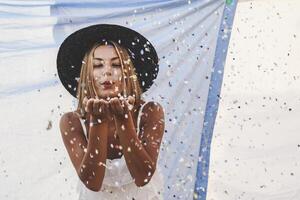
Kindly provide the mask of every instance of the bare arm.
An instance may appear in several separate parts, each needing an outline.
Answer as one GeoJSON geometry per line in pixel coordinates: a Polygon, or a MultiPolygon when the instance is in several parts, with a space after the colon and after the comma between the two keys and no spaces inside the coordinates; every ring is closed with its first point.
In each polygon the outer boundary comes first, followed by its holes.
{"type": "Polygon", "coordinates": [[[107,156],[107,143],[108,123],[101,123],[96,125],[89,127],[89,138],[87,148],[81,163],[77,171],[79,177],[86,186],[90,189],[94,191],[99,191],[101,188],[105,173],[105,167],[107,156]]]}
{"type": "MultiPolygon", "coordinates": [[[[134,124],[132,118],[131,113],[126,112],[128,117],[124,117],[124,114],[120,111],[121,114],[115,116],[115,118],[117,133],[119,136],[126,162],[131,175],[135,178],[135,182],[137,186],[143,186],[149,182],[154,173],[156,169],[156,165],[159,152],[160,144],[163,136],[164,130],[164,115],[162,107],[158,103],[150,102],[144,107],[144,114],[142,118],[141,117],[140,128],[143,133],[141,137],[139,138],[135,130],[134,124]]],[[[120,103],[118,107],[118,102],[113,99],[115,110],[120,109],[120,103]]]]}
{"type": "MultiPolygon", "coordinates": [[[[89,127],[89,137],[88,142],[85,138],[78,116],[72,113],[67,113],[62,116],[60,123],[60,128],[63,140],[68,153],[73,165],[74,166],[79,177],[84,184],[91,190],[95,191],[99,191],[101,188],[105,173],[105,167],[107,155],[107,143],[108,125],[103,117],[102,123],[89,127]]],[[[97,121],[95,120],[99,118],[92,115],[91,118],[92,121],[97,121]]]]}

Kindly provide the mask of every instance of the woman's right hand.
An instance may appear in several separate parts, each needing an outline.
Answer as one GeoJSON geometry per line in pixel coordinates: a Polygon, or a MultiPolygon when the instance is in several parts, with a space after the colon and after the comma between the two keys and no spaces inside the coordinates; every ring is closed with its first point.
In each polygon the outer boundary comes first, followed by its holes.
{"type": "Polygon", "coordinates": [[[109,119],[111,119],[112,115],[109,109],[109,102],[108,102],[103,99],[98,99],[92,98],[88,99],[86,96],[83,101],[83,105],[84,103],[85,110],[89,115],[92,121],[93,120],[99,120],[102,122],[106,121],[109,119]]]}

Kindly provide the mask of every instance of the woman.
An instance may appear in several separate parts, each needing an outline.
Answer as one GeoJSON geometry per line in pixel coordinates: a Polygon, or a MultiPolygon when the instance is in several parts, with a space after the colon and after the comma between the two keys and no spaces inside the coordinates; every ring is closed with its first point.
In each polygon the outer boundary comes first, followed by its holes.
{"type": "Polygon", "coordinates": [[[71,79],[75,78],[78,82],[76,89],[76,96],[78,100],[78,107],[76,111],[65,113],[60,120],[60,127],[62,138],[72,163],[80,179],[77,188],[80,192],[80,199],[162,199],[162,177],[157,169],[157,161],[160,146],[164,131],[164,114],[162,106],[155,102],[145,102],[141,97],[142,92],[151,86],[151,82],[157,75],[152,71],[158,71],[157,56],[152,45],[142,36],[133,30],[120,26],[107,24],[89,27],[78,31],[67,38],[61,47],[58,56],[58,72],[64,86],[74,96],[71,79]],[[79,51],[85,51],[81,66],[72,64],[70,69],[80,68],[79,80],[70,70],[66,72],[66,60],[63,55],[73,55],[72,59],[78,59],[78,52],[74,51],[76,44],[80,44],[79,41],[87,45],[79,51]],[[141,52],[141,47],[131,48],[130,42],[133,38],[147,43],[146,47],[152,53],[150,59],[146,59],[141,55],[130,56],[128,52],[141,52]],[[144,78],[137,71],[145,73],[151,80],[144,78]],[[113,35],[111,31],[119,33],[119,36],[113,35]],[[84,38],[95,38],[92,42],[84,38]],[[120,37],[124,43],[119,46],[120,41],[120,37]]]}

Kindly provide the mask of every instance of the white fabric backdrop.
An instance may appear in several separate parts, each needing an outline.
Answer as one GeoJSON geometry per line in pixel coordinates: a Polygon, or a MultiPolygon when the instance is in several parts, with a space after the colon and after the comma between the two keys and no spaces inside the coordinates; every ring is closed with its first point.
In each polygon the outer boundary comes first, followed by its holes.
{"type": "Polygon", "coordinates": [[[209,173],[207,200],[300,200],[300,195],[300,142],[300,125],[299,121],[300,115],[300,92],[299,88],[300,84],[300,61],[299,57],[300,47],[300,0],[247,0],[238,3],[233,26],[224,73],[224,77],[218,113],[214,130],[214,135],[211,146],[211,162],[209,173]]]}
{"type": "Polygon", "coordinates": [[[158,163],[160,170],[164,172],[165,182],[165,199],[174,198],[191,199],[193,194],[203,120],[205,109],[220,22],[225,4],[223,0],[205,1],[177,1],[124,1],[120,3],[113,1],[0,1],[1,16],[0,21],[1,28],[0,49],[1,53],[0,72],[3,76],[0,85],[0,109],[2,113],[0,129],[2,138],[0,142],[0,199],[76,199],[75,186],[78,179],[69,159],[61,138],[58,125],[59,119],[62,113],[75,109],[74,100],[61,85],[56,72],[56,56],[59,45],[63,39],[74,31],[86,26],[99,23],[111,23],[123,25],[138,31],[151,41],[157,50],[160,61],[160,68],[158,77],[151,89],[144,94],[145,99],[157,101],[165,108],[166,132],[164,136],[158,163]]]}

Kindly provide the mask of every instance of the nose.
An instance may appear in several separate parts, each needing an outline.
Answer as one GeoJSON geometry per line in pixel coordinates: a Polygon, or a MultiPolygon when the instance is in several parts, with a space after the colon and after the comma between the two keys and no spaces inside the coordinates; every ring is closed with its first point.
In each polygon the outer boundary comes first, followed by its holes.
{"type": "Polygon", "coordinates": [[[107,70],[108,71],[106,71],[102,74],[105,76],[111,76],[113,74],[111,72],[107,70]]]}
{"type": "Polygon", "coordinates": [[[105,76],[106,74],[106,76],[110,75],[111,77],[112,73],[111,69],[112,71],[112,69],[110,65],[108,64],[106,64],[103,71],[103,75],[105,76]]]}

